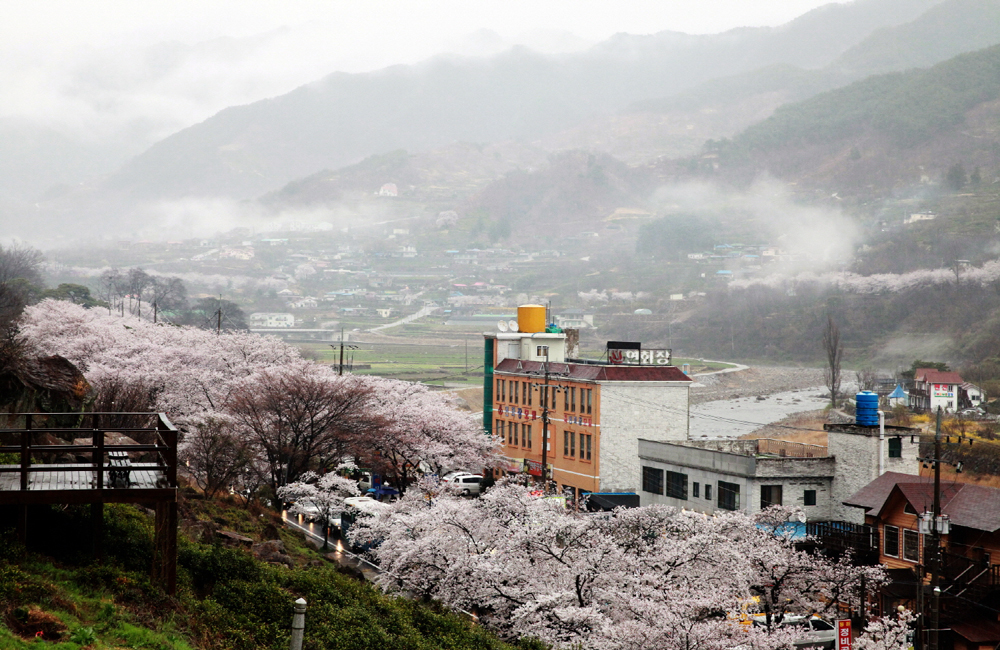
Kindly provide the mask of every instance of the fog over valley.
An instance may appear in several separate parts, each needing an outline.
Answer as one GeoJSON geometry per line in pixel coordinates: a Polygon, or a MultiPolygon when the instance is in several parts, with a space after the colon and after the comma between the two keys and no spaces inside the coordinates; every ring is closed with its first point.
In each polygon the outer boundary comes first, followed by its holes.
{"type": "Polygon", "coordinates": [[[992,296],[1000,237],[997,176],[1000,172],[997,3],[986,0],[876,0],[741,3],[719,0],[708,3],[667,2],[504,4],[299,3],[285,9],[269,3],[149,5],[99,2],[89,14],[70,4],[10,5],[0,65],[6,100],[0,110],[0,209],[6,241],[20,240],[45,252],[48,284],[79,283],[97,290],[104,273],[139,267],[152,277],[183,279],[190,295],[221,295],[247,312],[290,312],[301,328],[337,322],[363,331],[381,323],[373,308],[404,318],[433,303],[441,326],[458,327],[532,299],[562,310],[593,310],[595,328],[582,334],[586,346],[616,336],[669,345],[689,355],[713,356],[723,344],[731,357],[816,362],[816,328],[827,312],[837,313],[858,356],[903,360],[910,353],[886,342],[917,333],[945,336],[947,361],[968,363],[1000,327],[992,297],[978,299],[975,334],[907,308],[929,298],[958,310],[970,291],[992,296]],[[860,297],[892,303],[893,316],[871,323],[860,297]],[[39,16],[46,8],[57,14],[43,29],[39,16]]]}

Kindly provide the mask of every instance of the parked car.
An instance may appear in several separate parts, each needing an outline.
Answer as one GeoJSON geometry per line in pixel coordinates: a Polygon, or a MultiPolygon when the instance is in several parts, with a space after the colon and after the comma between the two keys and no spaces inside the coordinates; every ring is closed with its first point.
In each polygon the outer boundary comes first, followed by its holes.
{"type": "MultiPolygon", "coordinates": [[[[832,624],[817,616],[786,615],[778,625],[785,628],[792,628],[797,632],[802,631],[796,637],[793,643],[796,649],[817,648],[823,648],[827,650],[832,650],[836,643],[836,627],[832,624]]],[[[753,616],[755,624],[763,625],[764,621],[762,613],[753,616]]]]}
{"type": "Polygon", "coordinates": [[[469,473],[464,473],[446,476],[444,482],[449,485],[454,486],[463,496],[476,495],[480,494],[483,476],[469,473]]]}

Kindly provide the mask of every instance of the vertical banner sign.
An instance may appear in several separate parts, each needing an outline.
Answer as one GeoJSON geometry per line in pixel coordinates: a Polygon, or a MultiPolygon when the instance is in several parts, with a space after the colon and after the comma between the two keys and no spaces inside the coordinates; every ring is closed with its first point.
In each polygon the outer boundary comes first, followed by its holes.
{"type": "Polygon", "coordinates": [[[837,641],[836,650],[851,650],[851,621],[848,619],[837,620],[837,641]]]}

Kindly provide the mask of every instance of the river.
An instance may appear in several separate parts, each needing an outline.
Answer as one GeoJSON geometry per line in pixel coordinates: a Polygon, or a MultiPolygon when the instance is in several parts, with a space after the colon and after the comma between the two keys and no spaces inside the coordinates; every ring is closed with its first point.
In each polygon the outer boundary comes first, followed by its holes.
{"type": "Polygon", "coordinates": [[[692,405],[690,409],[690,439],[695,440],[710,438],[737,438],[751,432],[764,425],[778,421],[794,413],[821,409],[828,403],[828,399],[819,396],[827,389],[821,387],[813,387],[771,394],[760,400],[755,396],[706,402],[692,405]]]}

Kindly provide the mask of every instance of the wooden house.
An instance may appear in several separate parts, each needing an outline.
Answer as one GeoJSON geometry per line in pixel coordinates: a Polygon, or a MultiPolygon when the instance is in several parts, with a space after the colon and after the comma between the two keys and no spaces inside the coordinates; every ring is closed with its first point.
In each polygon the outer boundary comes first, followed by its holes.
{"type": "MultiPolygon", "coordinates": [[[[957,650],[982,650],[985,646],[996,647],[1000,640],[1000,489],[944,480],[940,489],[941,514],[947,519],[947,530],[941,536],[941,608],[942,648],[953,647],[957,650]]],[[[921,519],[933,510],[934,478],[887,472],[870,483],[845,501],[845,505],[864,509],[866,523],[876,531],[880,540],[879,561],[888,568],[891,582],[882,592],[882,611],[890,611],[901,604],[913,610],[923,609],[930,613],[931,597],[929,587],[933,562],[933,536],[927,533],[928,526],[921,527],[921,519]]]]}

